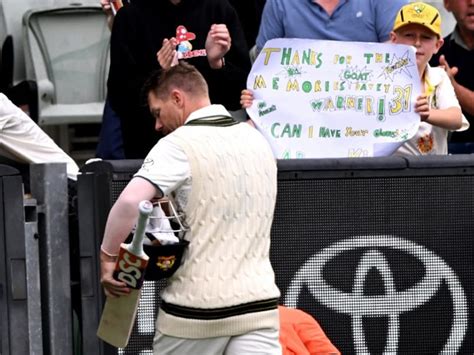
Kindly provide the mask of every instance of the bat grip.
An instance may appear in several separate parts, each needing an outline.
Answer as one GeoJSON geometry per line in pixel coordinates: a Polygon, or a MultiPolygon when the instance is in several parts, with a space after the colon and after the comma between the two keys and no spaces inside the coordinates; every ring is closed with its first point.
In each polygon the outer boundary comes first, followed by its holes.
{"type": "Polygon", "coordinates": [[[136,255],[143,255],[143,240],[149,215],[150,215],[153,210],[153,206],[151,202],[147,200],[144,200],[139,203],[139,214],[133,239],[129,247],[130,252],[136,255]]]}

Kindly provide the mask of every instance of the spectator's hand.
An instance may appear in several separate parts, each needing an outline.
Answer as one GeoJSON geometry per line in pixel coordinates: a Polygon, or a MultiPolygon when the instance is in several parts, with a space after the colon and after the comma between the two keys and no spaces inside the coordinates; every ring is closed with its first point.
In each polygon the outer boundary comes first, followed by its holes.
{"type": "Polygon", "coordinates": [[[439,59],[440,66],[443,67],[451,81],[451,82],[455,81],[455,76],[458,72],[458,68],[456,67],[450,67],[450,66],[446,59],[444,55],[441,55],[439,59]]]}
{"type": "Polygon", "coordinates": [[[100,4],[102,8],[103,11],[108,15],[113,15],[112,9],[111,7],[110,0],[100,0],[100,4]]]}
{"type": "Polygon", "coordinates": [[[100,4],[107,17],[107,23],[110,31],[112,28],[113,24],[114,16],[110,2],[110,0],[100,0],[100,4]]]}
{"type": "Polygon", "coordinates": [[[415,112],[419,113],[420,114],[420,118],[422,122],[427,121],[430,115],[430,108],[428,99],[426,95],[424,94],[423,94],[418,97],[416,102],[415,105],[415,112]]]}
{"type": "Polygon", "coordinates": [[[130,290],[124,282],[117,281],[113,277],[113,273],[115,268],[116,262],[115,258],[109,256],[102,252],[100,257],[101,261],[101,283],[104,289],[104,293],[109,297],[117,297],[129,294],[130,290]]]}
{"type": "Polygon", "coordinates": [[[164,39],[162,45],[161,49],[157,52],[157,59],[162,69],[168,69],[172,66],[178,64],[177,51],[176,52],[177,41],[174,37],[170,39],[164,39]]]}
{"type": "Polygon", "coordinates": [[[251,107],[254,99],[252,91],[245,89],[243,91],[242,89],[240,103],[242,108],[245,109],[251,107]]]}
{"type": "Polygon", "coordinates": [[[213,24],[209,32],[207,37],[205,46],[209,63],[212,69],[217,69],[222,68],[223,64],[223,58],[230,49],[231,47],[231,39],[230,34],[225,24],[213,24]]]}

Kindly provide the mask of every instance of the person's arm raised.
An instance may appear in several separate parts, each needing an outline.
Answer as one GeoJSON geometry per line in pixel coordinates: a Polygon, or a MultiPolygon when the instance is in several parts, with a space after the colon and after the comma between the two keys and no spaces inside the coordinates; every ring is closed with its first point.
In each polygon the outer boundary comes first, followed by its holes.
{"type": "Polygon", "coordinates": [[[469,114],[474,116],[474,91],[470,90],[457,82],[455,78],[459,73],[458,67],[451,67],[447,61],[444,55],[441,55],[439,59],[440,66],[444,68],[450,79],[455,91],[456,95],[463,110],[469,114]]]}
{"type": "Polygon", "coordinates": [[[164,39],[162,45],[161,49],[157,53],[157,59],[162,69],[168,69],[172,66],[178,64],[178,61],[176,47],[177,43],[176,38],[172,37],[174,38],[168,39],[164,39]]]}
{"type": "Polygon", "coordinates": [[[226,54],[231,48],[231,37],[226,25],[224,24],[213,24],[208,34],[205,45],[208,59],[210,67],[214,69],[218,69],[222,68],[225,64],[223,59],[226,54]]]}

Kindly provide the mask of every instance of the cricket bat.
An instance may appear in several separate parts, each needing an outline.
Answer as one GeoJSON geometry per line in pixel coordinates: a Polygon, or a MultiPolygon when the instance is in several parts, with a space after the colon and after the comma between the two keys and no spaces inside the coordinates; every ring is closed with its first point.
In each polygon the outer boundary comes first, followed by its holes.
{"type": "Polygon", "coordinates": [[[143,249],[143,239],[148,218],[154,208],[150,201],[145,200],[140,202],[139,207],[139,215],[135,231],[132,242],[129,244],[122,243],[120,249],[114,273],[114,279],[125,282],[131,289],[130,293],[126,295],[113,298],[108,296],[105,304],[98,329],[97,336],[104,341],[118,348],[124,348],[128,343],[129,339],[135,320],[143,282],[145,270],[149,259],[143,249]]]}

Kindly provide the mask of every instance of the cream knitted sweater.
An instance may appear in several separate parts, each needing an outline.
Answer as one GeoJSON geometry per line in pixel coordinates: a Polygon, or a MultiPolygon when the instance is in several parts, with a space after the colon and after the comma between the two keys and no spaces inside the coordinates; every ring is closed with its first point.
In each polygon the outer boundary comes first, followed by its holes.
{"type": "Polygon", "coordinates": [[[171,336],[187,338],[200,338],[236,335],[263,328],[279,328],[277,301],[280,294],[274,280],[274,275],[269,258],[270,233],[276,196],[276,163],[268,143],[255,129],[246,124],[240,124],[228,127],[200,126],[183,126],[166,137],[182,147],[190,162],[192,178],[192,186],[185,212],[190,229],[186,236],[190,243],[182,265],[169,281],[161,296],[163,301],[157,321],[157,327],[160,332],[171,336]]]}

